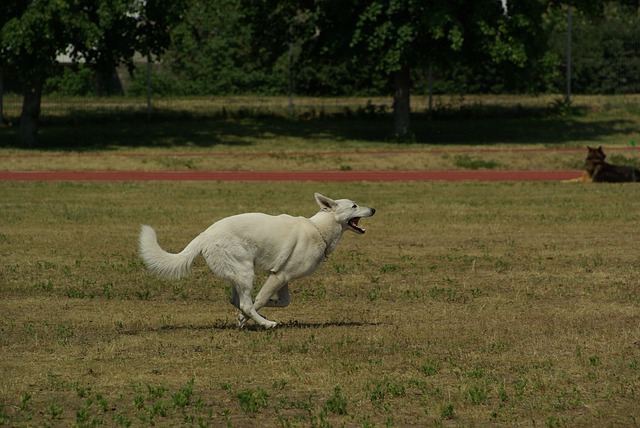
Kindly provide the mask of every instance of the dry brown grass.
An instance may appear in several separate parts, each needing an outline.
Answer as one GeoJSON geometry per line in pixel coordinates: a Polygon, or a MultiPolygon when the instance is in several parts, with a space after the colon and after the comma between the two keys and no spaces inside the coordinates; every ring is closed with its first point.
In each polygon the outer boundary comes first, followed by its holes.
{"type": "MultiPolygon", "coordinates": [[[[586,151],[556,151],[552,150],[527,152],[515,151],[505,148],[493,151],[461,146],[442,149],[408,148],[397,146],[389,150],[298,152],[245,153],[241,152],[226,153],[185,151],[180,153],[162,153],[141,149],[138,154],[105,152],[86,154],[75,153],[63,154],[36,153],[24,156],[13,156],[2,159],[1,171],[66,171],[71,170],[94,171],[337,171],[344,170],[382,171],[429,170],[461,170],[476,169],[541,171],[579,169],[583,167],[586,151]]],[[[618,157],[624,163],[632,163],[630,152],[619,152],[618,157]]]]}
{"type": "Polygon", "coordinates": [[[633,185],[574,185],[554,183],[401,183],[390,184],[154,183],[1,183],[0,271],[0,421],[12,426],[87,425],[312,426],[517,425],[578,426],[637,425],[640,420],[640,290],[638,286],[637,227],[640,209],[640,188],[633,185]],[[164,247],[176,252],[214,220],[244,210],[309,215],[315,213],[313,191],[337,197],[351,197],[379,210],[366,224],[366,236],[347,235],[337,250],[315,276],[292,283],[293,302],[289,308],[264,310],[265,315],[284,324],[274,331],[235,330],[233,309],[227,302],[228,288],[209,273],[200,259],[191,277],[175,282],[150,277],[135,252],[139,223],[153,224],[164,247]]]}

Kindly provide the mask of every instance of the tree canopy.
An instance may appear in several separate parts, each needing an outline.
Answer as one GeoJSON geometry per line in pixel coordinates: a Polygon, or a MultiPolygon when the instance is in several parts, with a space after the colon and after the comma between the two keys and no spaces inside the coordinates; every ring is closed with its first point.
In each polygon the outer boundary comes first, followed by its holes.
{"type": "MultiPolygon", "coordinates": [[[[22,82],[25,95],[20,123],[23,142],[33,145],[43,83],[59,70],[55,57],[63,53],[84,64],[79,72],[107,76],[122,62],[132,70],[134,52],[156,59],[163,54],[161,77],[166,95],[217,95],[246,93],[281,94],[288,91],[290,73],[294,73],[295,93],[310,95],[391,95],[394,99],[395,133],[399,136],[410,134],[410,93],[424,93],[428,87],[442,93],[534,92],[562,90],[566,41],[566,10],[569,0],[470,0],[356,0],[345,2],[334,0],[177,0],[70,0],[40,1],[6,0],[0,4],[0,65],[16,71],[22,82]]],[[[638,0],[573,0],[574,20],[574,89],[594,93],[610,93],[639,90],[640,78],[635,71],[640,51],[637,41],[639,25],[638,0]]],[[[67,85],[77,91],[87,91],[84,85],[67,85]]]]}
{"type": "Polygon", "coordinates": [[[0,31],[0,65],[7,65],[19,71],[18,75],[23,86],[24,96],[23,108],[20,121],[21,139],[25,146],[34,146],[36,138],[41,95],[45,80],[55,72],[57,55],[67,54],[76,61],[83,61],[94,66],[98,72],[107,72],[121,62],[132,65],[133,53],[137,51],[147,55],[161,55],[170,44],[169,29],[180,17],[182,2],[172,0],[105,0],[98,2],[90,0],[23,1],[17,0],[5,0],[2,7],[3,16],[0,31]]]}
{"type": "Polygon", "coordinates": [[[467,1],[463,0],[445,0],[426,2],[419,0],[357,0],[346,3],[335,0],[301,2],[292,0],[278,3],[278,8],[270,8],[267,1],[243,0],[247,13],[246,18],[256,33],[267,34],[256,46],[264,50],[282,49],[287,43],[297,43],[301,45],[300,63],[333,64],[345,63],[355,69],[364,69],[391,78],[394,96],[395,134],[405,136],[410,131],[409,118],[411,71],[417,67],[430,67],[445,68],[449,64],[465,64],[472,68],[488,63],[505,65],[506,69],[523,68],[537,64],[544,53],[546,39],[542,36],[542,15],[546,10],[544,4],[537,0],[521,0],[510,5],[507,15],[502,4],[494,0],[467,1]]]}

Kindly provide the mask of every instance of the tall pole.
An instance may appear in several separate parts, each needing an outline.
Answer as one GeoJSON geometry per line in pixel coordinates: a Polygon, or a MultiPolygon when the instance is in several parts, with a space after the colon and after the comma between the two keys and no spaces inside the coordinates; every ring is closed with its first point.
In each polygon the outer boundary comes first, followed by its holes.
{"type": "Polygon", "coordinates": [[[146,78],[147,82],[146,100],[147,104],[146,108],[147,112],[147,120],[151,120],[151,97],[152,93],[151,78],[151,56],[150,52],[147,56],[146,78]]]}
{"type": "Polygon", "coordinates": [[[294,46],[293,42],[290,42],[289,47],[289,66],[288,64],[289,72],[289,117],[293,117],[294,109],[294,81],[293,72],[294,50],[294,46]]]}
{"type": "Polygon", "coordinates": [[[428,116],[430,120],[432,118],[433,108],[433,66],[429,64],[428,73],[428,116]]]}
{"type": "Polygon", "coordinates": [[[567,57],[566,80],[566,102],[568,106],[571,102],[571,35],[572,31],[571,14],[571,7],[569,4],[567,11],[567,57]]]}

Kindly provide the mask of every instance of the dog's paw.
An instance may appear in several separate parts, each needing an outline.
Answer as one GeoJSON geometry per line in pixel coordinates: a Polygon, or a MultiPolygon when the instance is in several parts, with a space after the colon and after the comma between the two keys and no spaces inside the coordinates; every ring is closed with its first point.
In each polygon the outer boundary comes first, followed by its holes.
{"type": "Polygon", "coordinates": [[[272,329],[278,326],[278,323],[273,321],[265,320],[267,321],[263,324],[261,325],[266,329],[272,329]]]}
{"type": "Polygon", "coordinates": [[[247,319],[248,319],[246,315],[244,313],[240,312],[237,317],[237,326],[239,329],[243,329],[246,325],[247,319]]]}

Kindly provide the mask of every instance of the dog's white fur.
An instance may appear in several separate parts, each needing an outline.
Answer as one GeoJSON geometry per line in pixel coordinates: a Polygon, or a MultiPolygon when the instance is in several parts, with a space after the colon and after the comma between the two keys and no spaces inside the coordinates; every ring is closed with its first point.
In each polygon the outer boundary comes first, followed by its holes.
{"type": "Polygon", "coordinates": [[[316,192],[315,198],[321,210],[310,218],[283,215],[275,216],[259,213],[246,213],[225,218],[215,223],[197,237],[179,254],[168,253],[159,246],[154,229],[143,224],[139,240],[141,257],[150,270],[160,276],[168,278],[180,278],[188,273],[196,257],[202,253],[208,266],[215,275],[232,283],[231,303],[241,311],[238,317],[238,324],[242,329],[249,317],[265,328],[275,327],[277,323],[264,318],[256,312],[265,306],[286,307],[290,301],[288,282],[309,275],[319,268],[334,250],[346,229],[361,234],[365,231],[357,226],[360,218],[373,216],[376,209],[360,206],[348,199],[333,200],[316,192]],[[255,268],[271,273],[254,300],[252,299],[255,268]]]}

